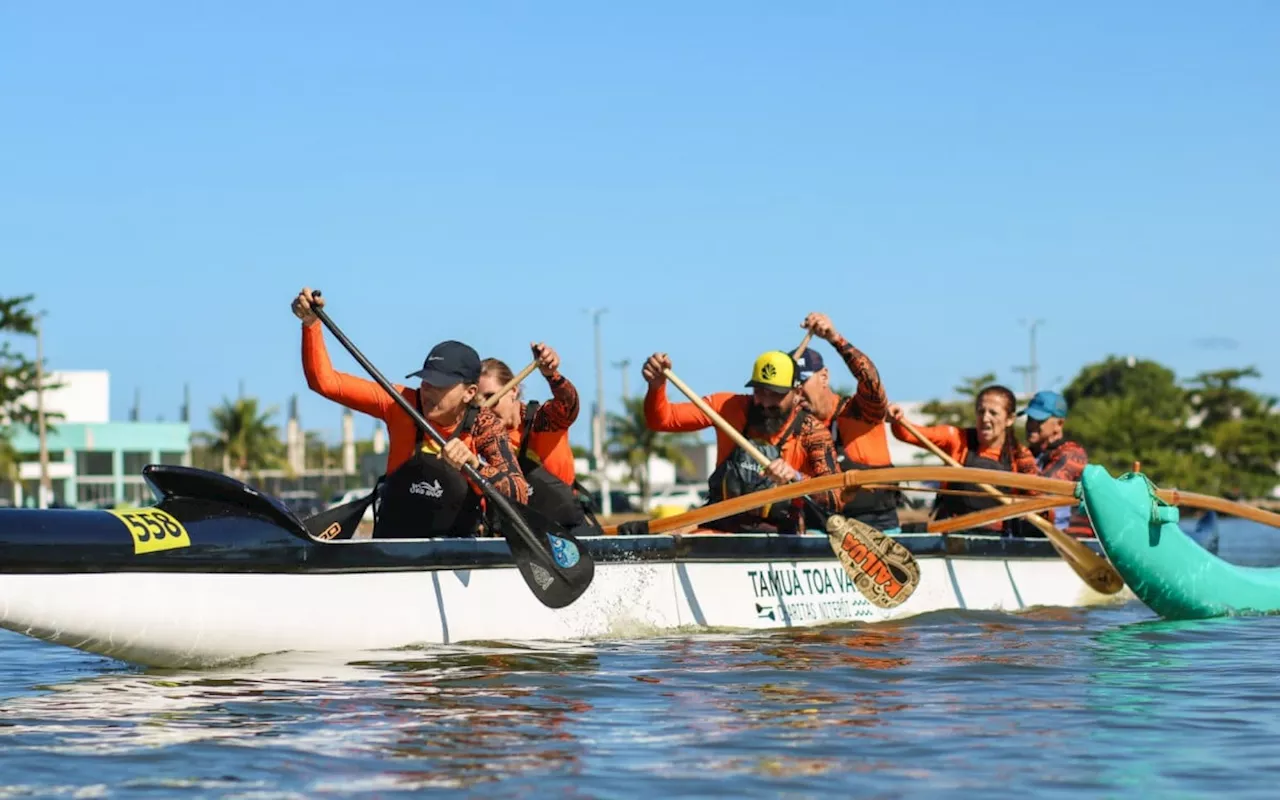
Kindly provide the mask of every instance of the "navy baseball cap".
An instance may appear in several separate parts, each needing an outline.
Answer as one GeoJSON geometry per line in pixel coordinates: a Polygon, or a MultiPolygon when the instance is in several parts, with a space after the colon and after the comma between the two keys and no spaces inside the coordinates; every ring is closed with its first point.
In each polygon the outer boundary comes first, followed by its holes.
{"type": "Polygon", "coordinates": [[[447,340],[436,345],[428,354],[424,361],[422,370],[406,375],[406,379],[418,377],[433,387],[444,388],[463,383],[471,384],[478,382],[481,372],[481,360],[476,351],[468,345],[457,341],[447,340]]]}
{"type": "Polygon", "coordinates": [[[1018,416],[1025,415],[1032,419],[1042,421],[1052,418],[1066,418],[1068,413],[1068,406],[1062,395],[1051,391],[1042,391],[1037,393],[1023,411],[1018,412],[1018,416]]]}
{"type": "Polygon", "coordinates": [[[815,374],[824,368],[824,363],[822,357],[816,350],[807,348],[797,360],[798,370],[797,379],[800,383],[806,381],[815,374]]]}

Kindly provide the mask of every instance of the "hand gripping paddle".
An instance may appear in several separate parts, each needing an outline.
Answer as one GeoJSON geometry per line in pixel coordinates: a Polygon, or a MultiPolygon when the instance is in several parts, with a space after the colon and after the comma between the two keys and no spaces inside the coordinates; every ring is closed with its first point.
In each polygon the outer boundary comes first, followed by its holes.
{"type": "MultiPolygon", "coordinates": [[[[545,605],[552,608],[561,608],[573,603],[588,587],[594,578],[594,560],[573,534],[524,505],[513,502],[503,495],[469,463],[462,467],[463,473],[479,487],[503,520],[498,530],[506,540],[518,569],[534,595],[545,605]]],[[[365,357],[335,324],[323,309],[313,306],[311,310],[370,375],[438,446],[443,448],[447,442],[365,357]]],[[[320,297],[318,289],[313,296],[320,297]]]]}
{"type": "MultiPolygon", "coordinates": [[[[823,519],[831,547],[845,571],[866,599],[880,608],[894,608],[911,596],[920,581],[919,566],[908,549],[891,537],[862,522],[836,514],[828,515],[806,495],[805,504],[823,519]]],[[[722,431],[729,436],[763,468],[767,468],[770,462],[756,447],[668,369],[662,373],[722,431]]]]}

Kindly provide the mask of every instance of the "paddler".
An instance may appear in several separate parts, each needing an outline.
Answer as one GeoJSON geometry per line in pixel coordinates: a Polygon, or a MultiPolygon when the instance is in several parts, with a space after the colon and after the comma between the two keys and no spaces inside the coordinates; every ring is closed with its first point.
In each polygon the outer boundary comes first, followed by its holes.
{"type": "MultiPolygon", "coordinates": [[[[976,426],[961,428],[949,425],[915,426],[923,436],[965,467],[999,470],[1031,475],[1039,475],[1034,457],[1028,448],[1018,443],[1013,427],[1015,420],[1016,398],[1012,391],[1001,385],[991,385],[981,390],[974,400],[976,426]]],[[[946,484],[942,487],[972,493],[968,495],[939,494],[935,503],[935,519],[939,520],[993,507],[1000,502],[992,496],[986,496],[977,485],[965,484],[946,484]]],[[[918,446],[923,446],[919,440],[902,426],[903,410],[899,404],[890,404],[888,414],[894,436],[900,440],[918,446]]],[[[1022,523],[1011,520],[1000,523],[994,523],[984,529],[998,530],[1008,535],[1026,535],[1027,527],[1022,523]]]]}
{"type": "Polygon", "coordinates": [[[495,413],[476,404],[482,362],[474,349],[458,341],[439,342],[425,357],[422,369],[405,377],[419,379],[418,387],[395,386],[396,391],[409,401],[447,442],[442,450],[417,427],[411,418],[376,382],[334,370],[323,339],[323,328],[311,307],[324,307],[324,300],[305,287],[292,301],[292,311],[302,321],[302,364],[309,388],[334,402],[384,421],[390,438],[386,474],[381,478],[374,536],[380,538],[475,536],[482,519],[481,491],[459,471],[468,462],[505,497],[522,504],[528,500],[528,485],[520,470],[504,423],[495,413]]]}
{"type": "MultiPolygon", "coordinates": [[[[576,471],[568,431],[579,415],[579,396],[575,387],[559,370],[560,360],[556,351],[544,343],[531,343],[531,349],[539,371],[550,388],[552,399],[544,404],[521,402],[522,387],[516,386],[491,407],[507,428],[510,442],[522,472],[530,486],[529,506],[543,515],[570,528],[586,522],[581,504],[573,491],[576,471]]],[[[482,362],[479,383],[479,400],[486,402],[513,378],[513,372],[505,362],[495,358],[487,358],[482,362]]]]}
{"type": "MultiPolygon", "coordinates": [[[[870,359],[837,331],[827,315],[815,311],[807,316],[800,326],[834,346],[857,383],[856,393],[848,396],[839,395],[830,388],[829,372],[820,353],[808,346],[797,358],[801,395],[805,404],[831,434],[841,470],[892,467],[885,423],[888,401],[876,367],[870,359]]],[[[855,519],[893,536],[901,532],[897,509],[899,492],[882,490],[861,490],[846,496],[840,514],[855,519]]]]}
{"type": "MultiPolygon", "coordinates": [[[[1065,437],[1065,428],[1068,406],[1064,397],[1056,392],[1046,390],[1037,393],[1018,416],[1026,416],[1027,445],[1035,457],[1039,474],[1045,477],[1075,482],[1079,481],[1088,462],[1087,452],[1080,444],[1065,437]]],[[[1080,506],[1053,509],[1052,522],[1060,529],[1078,537],[1091,537],[1095,535],[1090,521],[1080,506]]]]}
{"type": "MultiPolygon", "coordinates": [[[[713,503],[781,484],[836,473],[836,452],[827,429],[802,405],[796,384],[797,366],[790,354],[780,351],[769,351],[756,358],[747,387],[752,389],[752,394],[716,393],[701,398],[772,461],[765,470],[727,435],[717,429],[717,465],[709,479],[709,501],[713,503]]],[[[666,378],[662,371],[671,368],[671,358],[665,353],[654,353],[645,363],[641,374],[649,384],[644,403],[646,424],[651,430],[669,432],[693,432],[713,426],[714,422],[691,402],[670,403],[666,394],[666,378]]],[[[772,505],[708,524],[707,528],[726,532],[773,529],[782,532],[798,532],[804,525],[802,499],[789,503],[772,505]]],[[[809,496],[823,509],[833,508],[832,494],[824,492],[809,496]]]]}

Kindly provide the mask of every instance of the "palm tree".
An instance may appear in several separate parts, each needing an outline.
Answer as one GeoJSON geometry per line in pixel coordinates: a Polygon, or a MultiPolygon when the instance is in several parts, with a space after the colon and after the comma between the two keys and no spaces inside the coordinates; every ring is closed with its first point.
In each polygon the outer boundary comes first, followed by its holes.
{"type": "Polygon", "coordinates": [[[222,460],[223,470],[242,478],[249,473],[278,466],[283,456],[285,447],[280,438],[278,427],[267,422],[277,411],[274,406],[260,413],[257,398],[241,398],[234,401],[224,399],[223,404],[211,412],[213,432],[198,434],[207,445],[210,455],[222,460]]]}
{"type": "Polygon", "coordinates": [[[652,457],[657,457],[671,462],[678,469],[692,469],[692,462],[681,448],[695,443],[694,438],[686,434],[674,434],[650,430],[645,419],[643,397],[624,399],[627,415],[608,414],[608,427],[607,451],[610,459],[628,463],[632,478],[640,488],[642,508],[646,506],[650,495],[648,464],[652,457]]]}

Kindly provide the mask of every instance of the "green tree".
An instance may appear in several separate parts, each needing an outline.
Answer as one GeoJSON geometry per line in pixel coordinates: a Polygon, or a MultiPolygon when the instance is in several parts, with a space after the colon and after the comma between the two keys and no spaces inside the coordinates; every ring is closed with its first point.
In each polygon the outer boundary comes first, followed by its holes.
{"type": "Polygon", "coordinates": [[[1173,370],[1152,361],[1111,356],[1101,362],[1085,366],[1063,393],[1071,407],[1066,433],[1085,447],[1091,460],[1114,472],[1129,471],[1138,460],[1144,473],[1161,485],[1209,493],[1256,497],[1268,494],[1280,481],[1276,466],[1280,459],[1280,415],[1275,413],[1277,399],[1256,394],[1238,384],[1244,379],[1260,377],[1255,367],[1225,369],[1198,374],[1181,385],[1173,370]]]}
{"type": "Polygon", "coordinates": [[[1153,361],[1110,355],[1102,362],[1086,365],[1062,392],[1071,409],[1086,398],[1105,397],[1131,397],[1147,407],[1151,412],[1179,424],[1187,419],[1189,409],[1187,393],[1178,383],[1174,371],[1153,361]]]}
{"type": "Polygon", "coordinates": [[[281,463],[286,447],[280,439],[279,428],[268,421],[278,410],[274,407],[259,411],[257,398],[241,398],[234,401],[224,399],[223,404],[211,412],[212,433],[197,434],[202,444],[206,445],[208,457],[220,462],[241,478],[251,473],[276,467],[281,463]]]}
{"type": "Polygon", "coordinates": [[[1192,423],[1197,425],[1202,448],[1211,458],[1213,483],[1203,489],[1214,493],[1257,498],[1269,494],[1280,479],[1275,468],[1280,458],[1280,416],[1275,413],[1277,398],[1257,394],[1237,384],[1244,379],[1261,377],[1254,366],[1241,369],[1226,369],[1200,373],[1187,381],[1192,423]]]}
{"type": "Polygon", "coordinates": [[[650,487],[647,467],[650,458],[655,456],[670,462],[678,469],[692,469],[692,463],[681,448],[694,443],[695,438],[684,434],[674,434],[655,431],[649,428],[645,419],[643,397],[624,399],[625,415],[610,413],[607,420],[608,424],[607,452],[609,459],[627,463],[632,478],[640,488],[642,508],[649,501],[650,487]]]}
{"type": "MultiPolygon", "coordinates": [[[[39,388],[36,362],[14,349],[10,340],[14,337],[34,337],[36,332],[36,317],[27,307],[34,298],[34,294],[9,298],[0,298],[0,390],[0,480],[16,478],[18,458],[11,444],[12,425],[24,425],[37,434],[37,410],[35,405],[24,402],[25,397],[39,388]]],[[[46,411],[46,429],[52,429],[52,421],[63,418],[63,414],[46,411]]],[[[46,375],[42,384],[45,392],[61,386],[46,375]]]]}
{"type": "Polygon", "coordinates": [[[928,418],[926,425],[950,425],[961,428],[973,426],[976,421],[974,410],[974,402],[981,389],[996,383],[996,373],[987,373],[976,377],[963,378],[963,383],[952,388],[955,394],[964,399],[952,401],[931,400],[921,406],[920,413],[928,418]]]}

